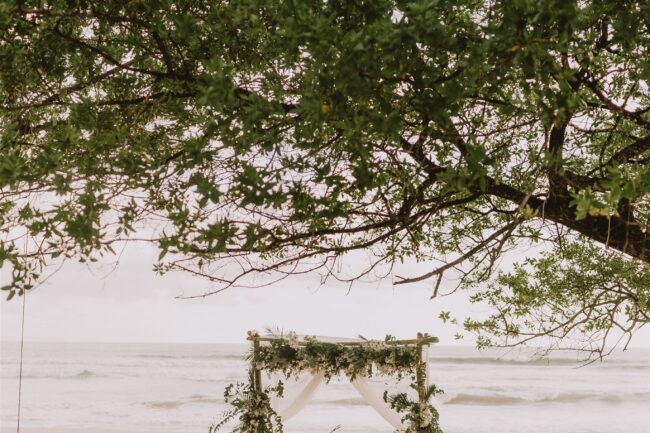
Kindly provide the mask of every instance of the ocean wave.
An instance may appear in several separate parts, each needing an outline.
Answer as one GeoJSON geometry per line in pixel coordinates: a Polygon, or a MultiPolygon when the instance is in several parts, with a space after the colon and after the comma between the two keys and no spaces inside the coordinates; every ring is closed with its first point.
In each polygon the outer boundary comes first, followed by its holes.
{"type": "Polygon", "coordinates": [[[460,364],[471,364],[484,365],[488,364],[503,365],[530,365],[534,366],[541,365],[580,365],[580,362],[575,359],[569,358],[537,359],[523,359],[519,360],[515,359],[466,357],[437,357],[433,358],[429,358],[429,363],[434,365],[439,363],[460,364]]]}
{"type": "Polygon", "coordinates": [[[148,408],[157,409],[175,409],[185,405],[192,404],[221,404],[225,401],[221,398],[216,398],[199,394],[190,396],[188,399],[183,400],[165,401],[153,401],[143,402],[140,404],[148,408]]]}
{"type": "Polygon", "coordinates": [[[189,399],[188,403],[207,404],[219,403],[223,403],[225,399],[201,395],[202,394],[197,394],[189,397],[189,399]]]}
{"type": "MultiPolygon", "coordinates": [[[[531,398],[513,395],[494,395],[463,393],[459,393],[446,400],[442,397],[440,402],[444,405],[498,406],[525,405],[555,403],[577,403],[584,402],[618,404],[632,402],[647,402],[650,397],[650,393],[627,393],[623,395],[580,393],[559,393],[555,395],[542,396],[535,398],[531,398]]],[[[311,404],[319,405],[350,406],[364,406],[368,404],[360,397],[353,397],[333,400],[326,400],[316,399],[311,404]]]]}
{"type": "MultiPolygon", "coordinates": [[[[429,357],[429,364],[434,366],[437,364],[452,364],[456,365],[460,364],[473,365],[501,365],[505,366],[509,365],[518,366],[572,366],[579,367],[585,363],[577,358],[538,358],[518,359],[506,358],[484,357],[460,357],[429,357]]],[[[592,367],[618,369],[648,369],[647,359],[637,360],[606,360],[601,363],[592,364],[592,367]]]]}
{"type": "Polygon", "coordinates": [[[171,378],[175,379],[182,380],[190,382],[204,383],[221,384],[229,384],[235,382],[240,382],[245,379],[241,376],[236,376],[232,378],[214,377],[196,377],[179,376],[171,378]]]}
{"type": "MultiPolygon", "coordinates": [[[[102,377],[103,376],[99,374],[90,370],[85,369],[75,373],[67,373],[49,374],[27,373],[22,375],[22,379],[46,379],[69,380],[76,380],[74,379],[84,380],[93,378],[102,377]]],[[[1,377],[6,378],[18,379],[19,376],[16,374],[11,375],[4,375],[1,377]]]]}
{"type": "Polygon", "coordinates": [[[462,405],[502,405],[523,404],[530,403],[532,402],[520,397],[504,396],[484,395],[468,394],[460,393],[446,401],[442,404],[451,405],[455,404],[462,405]]]}
{"type": "Polygon", "coordinates": [[[135,356],[136,358],[145,359],[173,359],[186,360],[184,359],[203,360],[207,359],[214,360],[230,360],[245,361],[247,355],[243,354],[213,354],[207,355],[185,354],[140,354],[135,356]]]}
{"type": "Polygon", "coordinates": [[[153,402],[146,402],[142,403],[144,406],[155,409],[174,409],[179,407],[183,405],[184,403],[185,402],[177,401],[155,401],[153,402]]]}
{"type": "Polygon", "coordinates": [[[87,379],[98,376],[97,374],[89,370],[83,370],[72,377],[79,379],[87,379]]]}
{"type": "Polygon", "coordinates": [[[446,405],[480,405],[484,406],[517,405],[522,405],[542,403],[570,403],[587,402],[617,404],[633,401],[639,401],[646,402],[650,397],[650,393],[628,393],[624,395],[580,393],[559,393],[555,395],[535,398],[529,398],[516,396],[502,395],[490,395],[476,394],[460,393],[443,402],[446,405]]]}

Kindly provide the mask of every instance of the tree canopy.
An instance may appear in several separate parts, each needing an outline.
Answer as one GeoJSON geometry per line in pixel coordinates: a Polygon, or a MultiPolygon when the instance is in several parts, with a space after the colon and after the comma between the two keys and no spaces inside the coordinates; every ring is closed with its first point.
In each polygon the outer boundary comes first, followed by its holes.
{"type": "Polygon", "coordinates": [[[94,260],[120,242],[134,240],[157,243],[161,252],[157,271],[182,270],[214,281],[214,291],[250,283],[255,273],[273,273],[278,278],[319,268],[335,279],[337,261],[353,250],[369,251],[371,259],[352,280],[408,258],[432,262],[432,270],[424,275],[395,276],[395,285],[430,280],[434,297],[446,272],[460,275],[460,287],[474,289],[476,301],[489,302],[496,314],[487,320],[467,320],[466,328],[484,334],[484,344],[520,342],[537,334],[567,339],[577,331],[581,347],[593,348],[614,328],[628,334],[649,321],[650,273],[650,5],[645,1],[490,0],[228,1],[173,0],[89,1],[3,1],[0,6],[0,262],[12,268],[13,280],[3,288],[12,296],[34,286],[46,265],[67,258],[94,260]],[[498,260],[509,248],[533,247],[513,271],[498,271],[498,260]]]}

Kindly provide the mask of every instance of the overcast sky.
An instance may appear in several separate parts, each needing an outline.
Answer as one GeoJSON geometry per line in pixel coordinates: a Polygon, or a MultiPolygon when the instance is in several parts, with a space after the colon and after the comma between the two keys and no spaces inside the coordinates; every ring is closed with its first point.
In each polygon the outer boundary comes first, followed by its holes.
{"type": "MultiPolygon", "coordinates": [[[[439,336],[442,344],[472,344],[468,339],[457,343],[452,336],[460,329],[448,324],[442,324],[437,317],[441,310],[482,314],[479,308],[469,305],[463,293],[429,301],[432,286],[430,281],[411,285],[393,286],[390,278],[366,284],[356,284],[348,294],[347,287],[332,283],[322,286],[317,275],[296,277],[271,286],[257,289],[235,288],[204,299],[184,300],[174,299],[178,294],[201,293],[210,287],[206,281],[176,272],[158,277],[152,270],[158,251],[150,246],[133,244],[126,249],[115,269],[107,263],[90,269],[82,264],[69,262],[43,285],[27,295],[25,339],[29,341],[171,342],[206,343],[243,343],[248,329],[262,330],[266,327],[277,327],[306,334],[352,337],[362,335],[371,338],[382,338],[387,334],[408,339],[420,331],[439,336]]],[[[20,309],[23,301],[17,297],[11,302],[1,301],[2,340],[18,340],[20,336],[20,309]]],[[[398,271],[403,274],[432,269],[434,264],[406,264],[398,271]]],[[[650,334],[646,328],[633,341],[633,347],[650,347],[650,334]]],[[[354,260],[348,260],[347,266],[355,266],[354,260]]]]}

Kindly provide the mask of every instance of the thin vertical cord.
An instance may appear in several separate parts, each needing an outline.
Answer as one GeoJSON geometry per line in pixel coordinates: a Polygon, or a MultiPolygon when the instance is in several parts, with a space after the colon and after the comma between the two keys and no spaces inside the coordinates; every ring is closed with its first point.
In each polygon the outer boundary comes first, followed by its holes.
{"type": "MultiPolygon", "coordinates": [[[[22,290],[23,304],[22,302],[21,333],[20,353],[19,370],[18,397],[17,420],[17,433],[20,433],[21,406],[22,388],[23,359],[24,341],[25,319],[25,315],[26,295],[27,291],[24,287],[22,290]]],[[[26,233],[24,243],[24,248],[25,256],[27,253],[28,239],[28,235],[26,233]]]]}
{"type": "Polygon", "coordinates": [[[20,431],[21,405],[22,380],[23,366],[23,357],[24,339],[25,319],[25,315],[26,295],[27,291],[23,290],[22,318],[21,331],[20,357],[19,370],[18,396],[18,402],[17,425],[17,433],[21,432],[20,431]]]}

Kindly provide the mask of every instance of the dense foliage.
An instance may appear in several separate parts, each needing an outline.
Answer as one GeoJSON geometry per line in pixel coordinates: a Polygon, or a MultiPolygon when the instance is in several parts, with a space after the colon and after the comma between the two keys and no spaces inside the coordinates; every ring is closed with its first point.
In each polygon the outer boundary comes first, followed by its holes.
{"type": "Polygon", "coordinates": [[[635,329],[650,321],[650,274],[637,264],[623,259],[616,255],[604,255],[602,251],[586,242],[569,244],[544,253],[540,257],[530,258],[515,266],[512,272],[500,274],[487,289],[472,296],[475,302],[484,302],[492,306],[494,313],[487,319],[482,321],[467,319],[464,324],[466,329],[479,332],[479,346],[490,346],[498,343],[512,345],[537,339],[547,339],[549,344],[540,346],[547,348],[556,348],[559,342],[570,343],[574,348],[601,355],[611,352],[617,345],[606,345],[609,335],[613,334],[616,342],[624,340],[624,348],[628,344],[635,329]]]}
{"type": "Polygon", "coordinates": [[[224,394],[225,403],[233,406],[223,416],[220,421],[210,426],[209,433],[215,433],[221,430],[230,422],[236,419],[237,423],[230,433],[282,433],[282,420],[272,408],[270,402],[271,396],[282,397],[282,385],[267,388],[260,393],[251,382],[238,383],[227,385],[224,394]]]}
{"type": "Polygon", "coordinates": [[[439,423],[439,413],[429,402],[430,399],[443,392],[434,385],[430,385],[424,390],[424,397],[421,402],[413,400],[405,393],[390,395],[386,392],[384,395],[384,400],[389,403],[391,407],[403,416],[402,420],[404,425],[407,426],[405,433],[442,433],[439,423]]]}
{"type": "MultiPolygon", "coordinates": [[[[0,12],[0,262],[12,269],[13,279],[4,288],[10,297],[34,286],[46,265],[68,258],[95,260],[124,241],[156,242],[161,252],[157,271],[183,270],[215,282],[214,292],[237,285],[254,284],[256,273],[275,273],[275,277],[317,269],[335,278],[338,261],[352,250],[365,250],[371,259],[350,281],[409,258],[442,262],[428,273],[397,278],[396,284],[432,280],[436,296],[444,273],[461,276],[460,286],[481,289],[486,281],[494,282],[486,296],[498,303],[534,302],[566,310],[601,295],[609,283],[622,284],[629,294],[608,316],[575,323],[578,331],[613,328],[622,310],[634,329],[648,321],[648,268],[650,261],[650,99],[649,90],[650,4],[640,0],[531,0],[215,1],[181,0],[119,1],[2,1],[0,12]],[[495,264],[506,250],[536,244],[553,253],[530,260],[513,274],[493,280],[495,264]],[[564,268],[566,263],[585,278],[579,288],[525,277],[564,268]],[[591,244],[585,259],[576,260],[570,247],[591,244]],[[640,278],[626,278],[631,269],[640,278]]],[[[471,322],[470,329],[518,339],[513,323],[532,307],[501,309],[503,321],[471,322]]],[[[536,330],[550,329],[556,319],[543,313],[527,318],[536,330]]]]}

